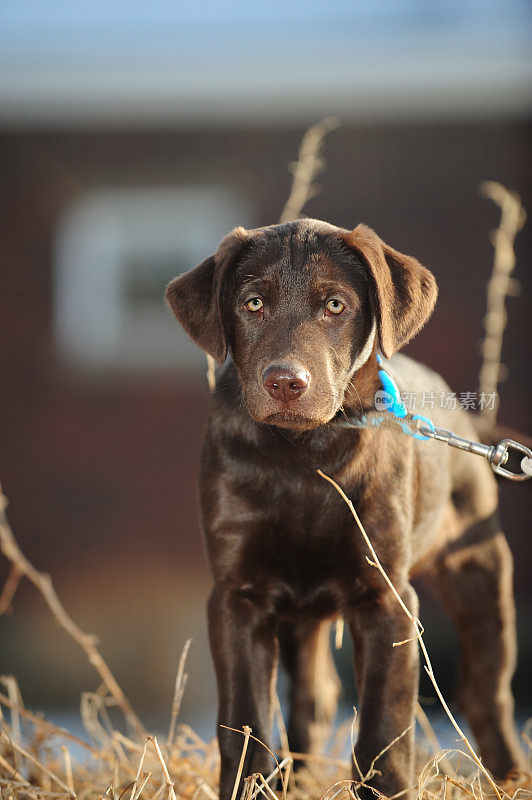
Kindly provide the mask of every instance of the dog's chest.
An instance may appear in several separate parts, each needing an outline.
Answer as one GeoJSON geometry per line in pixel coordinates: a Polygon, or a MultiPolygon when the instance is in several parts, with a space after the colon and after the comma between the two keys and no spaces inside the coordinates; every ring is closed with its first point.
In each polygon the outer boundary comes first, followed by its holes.
{"type": "Polygon", "coordinates": [[[324,483],[313,475],[306,479],[295,476],[283,481],[281,475],[274,481],[258,481],[251,496],[248,489],[239,496],[237,504],[245,520],[236,528],[232,524],[231,547],[224,546],[225,554],[231,553],[230,570],[242,596],[280,616],[304,614],[323,618],[337,613],[345,602],[363,594],[366,587],[367,564],[360,539],[356,534],[350,515],[324,483]]]}

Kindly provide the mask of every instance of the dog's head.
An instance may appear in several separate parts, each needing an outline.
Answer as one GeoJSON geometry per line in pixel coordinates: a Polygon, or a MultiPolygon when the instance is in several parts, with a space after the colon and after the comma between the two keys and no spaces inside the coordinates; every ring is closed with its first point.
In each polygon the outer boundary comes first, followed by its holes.
{"type": "Polygon", "coordinates": [[[244,404],[256,422],[303,431],[325,424],[338,412],[354,374],[368,359],[377,345],[387,358],[410,340],[430,316],[438,293],[433,275],[416,260],[389,247],[369,228],[360,224],[352,232],[319,221],[308,219],[251,230],[237,228],[222,241],[216,253],[189,272],[174,279],[166,289],[167,302],[184,329],[201,348],[222,364],[229,349],[241,382],[244,404]]]}

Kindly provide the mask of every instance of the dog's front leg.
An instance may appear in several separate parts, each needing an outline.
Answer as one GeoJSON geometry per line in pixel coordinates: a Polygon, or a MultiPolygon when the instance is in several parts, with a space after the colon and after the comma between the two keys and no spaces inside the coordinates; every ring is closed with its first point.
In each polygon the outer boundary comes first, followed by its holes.
{"type": "MultiPolygon", "coordinates": [[[[209,637],[217,680],[219,701],[218,724],[241,730],[244,725],[252,727],[253,735],[269,746],[272,722],[272,704],[278,654],[278,644],[274,634],[274,626],[272,618],[247,599],[238,595],[233,588],[223,584],[217,584],[211,594],[208,605],[209,637]]],[[[221,757],[220,800],[228,800],[232,794],[243,745],[243,736],[218,726],[218,736],[221,757]]],[[[242,779],[254,772],[269,773],[271,765],[271,759],[266,749],[250,738],[242,773],[242,779]]],[[[242,786],[242,780],[238,792],[239,797],[242,786]]]]}
{"type": "MultiPolygon", "coordinates": [[[[414,736],[413,723],[418,692],[419,670],[418,642],[414,640],[394,647],[393,643],[410,639],[415,634],[412,624],[389,589],[384,588],[377,598],[369,602],[364,602],[352,609],[349,621],[355,647],[355,659],[359,697],[359,732],[355,750],[356,762],[353,774],[356,783],[361,781],[361,774],[365,783],[389,797],[414,786],[414,736]],[[379,756],[390,744],[389,749],[379,756]]],[[[412,587],[407,584],[400,592],[403,601],[415,616],[418,612],[417,597],[412,587]]],[[[369,789],[359,788],[358,796],[374,800],[376,794],[369,789]]]]}

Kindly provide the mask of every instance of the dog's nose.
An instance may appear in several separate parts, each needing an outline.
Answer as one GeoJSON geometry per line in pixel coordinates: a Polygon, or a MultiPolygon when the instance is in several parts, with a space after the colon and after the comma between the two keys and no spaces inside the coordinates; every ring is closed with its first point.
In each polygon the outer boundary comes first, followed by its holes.
{"type": "Polygon", "coordinates": [[[297,368],[280,365],[272,365],[262,372],[263,385],[272,398],[288,403],[300,396],[308,386],[310,379],[309,373],[304,368],[297,368]]]}

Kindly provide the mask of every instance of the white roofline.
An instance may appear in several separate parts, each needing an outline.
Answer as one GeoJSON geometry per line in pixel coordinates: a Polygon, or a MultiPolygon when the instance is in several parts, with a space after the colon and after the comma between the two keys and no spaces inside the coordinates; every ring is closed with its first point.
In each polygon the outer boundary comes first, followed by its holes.
{"type": "Polygon", "coordinates": [[[12,128],[21,124],[62,126],[121,125],[139,124],[143,126],[215,124],[220,126],[294,123],[327,114],[337,114],[347,121],[485,117],[530,117],[532,110],[532,72],[527,54],[516,52],[504,58],[482,53],[469,63],[466,72],[460,59],[450,65],[434,53],[420,62],[406,57],[398,64],[380,58],[373,63],[358,64],[350,58],[325,59],[321,64],[305,62],[289,65],[248,64],[246,69],[231,62],[212,68],[186,69],[182,67],[141,69],[132,65],[111,70],[101,68],[69,69],[22,69],[0,71],[0,126],[12,128]]]}

